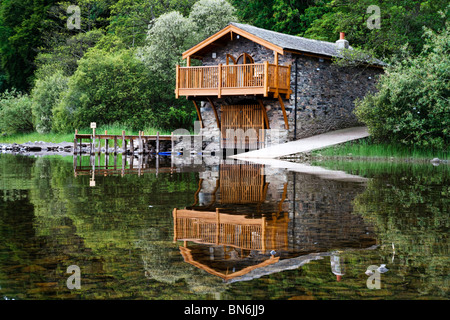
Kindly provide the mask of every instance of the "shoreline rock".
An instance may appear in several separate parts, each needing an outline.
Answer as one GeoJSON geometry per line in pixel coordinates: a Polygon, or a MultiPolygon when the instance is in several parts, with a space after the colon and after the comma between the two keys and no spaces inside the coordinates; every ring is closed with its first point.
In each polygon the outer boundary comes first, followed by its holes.
{"type": "MultiPolygon", "coordinates": [[[[66,142],[54,143],[41,141],[29,142],[20,144],[14,143],[4,144],[0,144],[0,153],[4,153],[28,155],[74,155],[74,150],[73,142],[66,142]]],[[[82,143],[84,144],[78,145],[77,154],[89,155],[91,152],[89,143],[82,143]]],[[[170,150],[169,144],[165,143],[160,143],[160,152],[165,152],[170,150]]],[[[105,153],[114,154],[114,148],[110,147],[107,149],[103,146],[101,149],[101,153],[105,153]]],[[[155,153],[155,146],[149,145],[146,153],[155,153]]],[[[139,149],[136,145],[134,149],[134,154],[140,154],[139,149]]],[[[132,154],[129,147],[125,150],[125,154],[130,155],[132,154]]],[[[118,148],[116,153],[123,153],[123,149],[118,148]]]]}

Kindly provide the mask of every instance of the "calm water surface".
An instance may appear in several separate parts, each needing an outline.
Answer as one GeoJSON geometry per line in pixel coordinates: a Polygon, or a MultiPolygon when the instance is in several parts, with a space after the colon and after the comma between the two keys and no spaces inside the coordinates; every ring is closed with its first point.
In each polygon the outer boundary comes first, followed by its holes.
{"type": "Polygon", "coordinates": [[[35,157],[0,154],[0,299],[32,300],[77,299],[229,299],[333,300],[338,299],[449,299],[449,251],[450,167],[441,165],[396,163],[321,162],[316,164],[326,169],[343,171],[348,174],[345,178],[330,174],[310,174],[262,165],[225,161],[204,165],[171,167],[170,159],[162,158],[158,164],[153,160],[137,160],[131,165],[120,158],[77,158],[57,156],[35,157]],[[67,268],[74,265],[80,268],[80,289],[69,289],[67,268]],[[369,274],[367,270],[383,264],[388,271],[369,274]]]}

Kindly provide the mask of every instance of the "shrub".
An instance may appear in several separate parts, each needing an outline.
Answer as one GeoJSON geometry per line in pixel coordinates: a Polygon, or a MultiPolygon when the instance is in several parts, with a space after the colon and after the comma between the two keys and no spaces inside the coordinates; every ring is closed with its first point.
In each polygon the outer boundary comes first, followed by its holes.
{"type": "Polygon", "coordinates": [[[37,132],[40,133],[46,133],[51,132],[53,120],[53,108],[58,104],[61,93],[67,90],[69,78],[63,75],[61,71],[58,71],[51,76],[47,76],[42,79],[37,79],[31,95],[32,97],[32,106],[33,122],[37,132]]]}
{"type": "Polygon", "coordinates": [[[31,99],[27,94],[23,94],[14,90],[10,91],[5,91],[0,97],[0,132],[8,135],[33,131],[33,127],[31,111],[31,99]]]}
{"type": "Polygon", "coordinates": [[[450,79],[450,37],[447,23],[447,28],[438,34],[429,30],[425,33],[427,37],[426,44],[420,55],[413,57],[409,56],[386,69],[386,74],[381,77],[378,86],[378,92],[368,95],[361,101],[357,102],[355,112],[358,118],[367,125],[370,133],[377,140],[381,141],[398,142],[406,145],[447,150],[450,144],[450,105],[449,101],[450,91],[449,83],[450,79]]]}

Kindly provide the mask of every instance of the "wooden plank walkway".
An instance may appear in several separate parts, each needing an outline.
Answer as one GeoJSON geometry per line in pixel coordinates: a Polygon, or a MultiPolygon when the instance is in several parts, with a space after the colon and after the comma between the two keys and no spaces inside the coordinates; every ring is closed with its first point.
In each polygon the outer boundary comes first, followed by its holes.
{"type": "Polygon", "coordinates": [[[230,158],[245,160],[254,159],[276,159],[285,156],[324,148],[349,141],[360,139],[370,136],[366,127],[354,127],[345,129],[333,131],[302,139],[268,147],[263,149],[255,150],[231,156],[230,158]]]}

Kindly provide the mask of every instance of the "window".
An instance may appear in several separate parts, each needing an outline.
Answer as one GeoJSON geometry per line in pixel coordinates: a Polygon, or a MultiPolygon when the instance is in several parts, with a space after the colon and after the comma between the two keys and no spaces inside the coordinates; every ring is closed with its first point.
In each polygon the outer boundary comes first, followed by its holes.
{"type": "Polygon", "coordinates": [[[236,64],[253,64],[254,62],[253,58],[248,54],[246,53],[242,53],[238,58],[236,62],[236,64]]]}
{"type": "Polygon", "coordinates": [[[232,55],[228,54],[226,56],[226,64],[229,65],[234,65],[236,64],[236,60],[232,55]]]}

